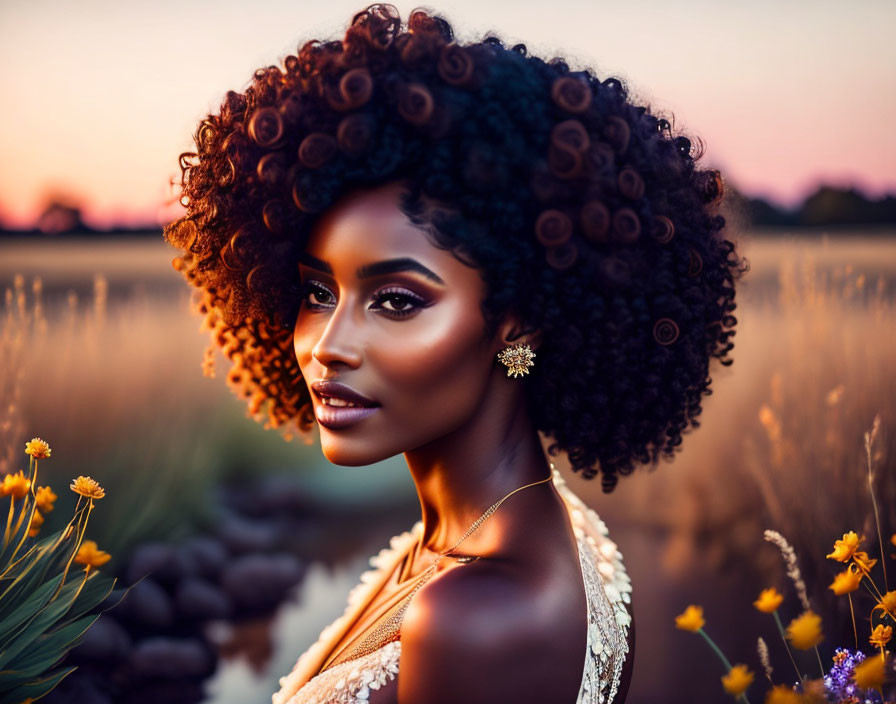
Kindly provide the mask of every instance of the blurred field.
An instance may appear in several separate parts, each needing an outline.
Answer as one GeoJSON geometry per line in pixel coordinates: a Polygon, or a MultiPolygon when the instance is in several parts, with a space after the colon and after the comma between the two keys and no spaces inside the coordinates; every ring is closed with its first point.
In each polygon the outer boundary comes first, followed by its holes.
{"type": "MultiPolygon", "coordinates": [[[[630,702],[723,701],[720,667],[700,638],[674,629],[673,617],[689,603],[704,604],[709,631],[733,662],[744,662],[759,674],[754,641],[761,634],[769,644],[779,673],[788,665],[772,622],[750,606],[760,588],[774,585],[787,596],[780,613],[785,622],[799,611],[776,549],[761,538],[764,528],[780,530],[795,546],[815,610],[823,616],[826,637],[821,656],[829,657],[835,646],[854,646],[848,605],[826,589],[838,569],[824,556],[843,532],[853,529],[870,537],[865,548],[877,555],[862,437],[878,412],[882,423],[876,450],[876,486],[884,531],[896,532],[896,485],[893,460],[896,440],[896,379],[892,367],[896,342],[896,237],[862,237],[856,233],[810,238],[799,232],[785,237],[750,232],[738,244],[752,266],[738,289],[734,365],[711,368],[713,394],[704,399],[701,427],[686,437],[676,462],[623,479],[614,493],[603,496],[598,485],[567,474],[569,485],[603,516],[622,552],[634,586],[637,653],[630,702]]],[[[274,473],[291,475],[337,517],[351,515],[351,504],[380,504],[388,520],[366,532],[363,549],[372,552],[396,531],[396,514],[410,527],[419,505],[400,457],[373,468],[330,468],[314,445],[286,441],[245,418],[243,404],[226,390],[222,357],[217,380],[204,378],[200,368],[207,337],[189,310],[186,286],[169,265],[173,254],[160,242],[135,240],[116,242],[0,242],[0,287],[5,294],[0,343],[0,471],[24,467],[23,442],[36,434],[51,442],[54,457],[42,463],[40,483],[50,483],[61,497],[44,530],[56,530],[72,512],[74,494],[62,490],[76,474],[90,474],[108,490],[91,517],[90,536],[115,553],[149,537],[177,537],[215,519],[214,488],[221,483],[274,473]]],[[[279,669],[317,636],[316,628],[280,635],[272,661],[279,669]]],[[[329,604],[302,602],[274,625],[321,608],[336,616],[345,593],[339,592],[329,604]]],[[[871,611],[863,592],[855,599],[857,618],[871,611]]],[[[331,592],[354,584],[341,572],[331,592]]],[[[276,689],[277,669],[260,686],[276,689]]],[[[890,560],[890,589],[896,582],[896,562],[890,560]]],[[[256,701],[254,690],[240,701],[256,701]]],[[[868,627],[859,622],[860,640],[868,627]]]]}

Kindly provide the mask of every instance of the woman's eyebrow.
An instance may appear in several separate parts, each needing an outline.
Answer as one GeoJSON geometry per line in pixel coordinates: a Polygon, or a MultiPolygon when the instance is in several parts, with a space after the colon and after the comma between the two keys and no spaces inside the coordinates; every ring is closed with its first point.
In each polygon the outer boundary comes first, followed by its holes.
{"type": "MultiPolygon", "coordinates": [[[[439,285],[445,285],[443,279],[422,264],[413,259],[405,257],[377,262],[360,267],[356,272],[356,276],[360,279],[403,271],[416,271],[439,285]]],[[[306,252],[301,252],[298,257],[301,264],[332,275],[333,271],[329,264],[306,252]]]]}

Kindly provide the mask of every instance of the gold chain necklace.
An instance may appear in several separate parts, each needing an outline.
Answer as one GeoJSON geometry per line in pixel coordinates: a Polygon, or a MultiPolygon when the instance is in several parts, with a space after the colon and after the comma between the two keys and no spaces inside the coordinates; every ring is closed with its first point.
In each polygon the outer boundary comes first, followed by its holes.
{"type": "MultiPolygon", "coordinates": [[[[418,577],[419,581],[408,595],[400,602],[392,613],[358,644],[342,657],[338,656],[322,668],[321,672],[342,662],[350,661],[376,651],[389,642],[397,639],[404,614],[410,601],[415,594],[433,575],[440,560],[452,552],[484,522],[504,501],[515,493],[529,487],[544,483],[553,479],[552,475],[544,479],[520,487],[512,491],[487,509],[471,526],[459,541],[450,549],[440,552],[433,563],[423,572],[418,577]]],[[[469,562],[476,558],[468,559],[462,562],[469,562]]]]}

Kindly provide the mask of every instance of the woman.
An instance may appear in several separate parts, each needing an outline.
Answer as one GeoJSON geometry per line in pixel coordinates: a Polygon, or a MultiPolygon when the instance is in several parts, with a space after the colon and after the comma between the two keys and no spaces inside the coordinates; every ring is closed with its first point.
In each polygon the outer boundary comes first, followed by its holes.
{"type": "Polygon", "coordinates": [[[697,426],[701,396],[710,393],[709,361],[731,362],[735,278],[744,270],[715,207],[723,192],[718,172],[697,169],[688,138],[671,135],[670,123],[631,103],[621,81],[571,69],[561,58],[546,62],[492,36],[468,45],[457,42],[447,21],[424,11],[412,11],[405,30],[391,5],[371,5],[353,18],[343,41],[308,42],[281,67],[261,68],[243,93],[229,92],[219,111],[201,122],[196,134],[197,153],[182,155],[184,216],[166,228],[166,239],[184,251],[173,263],[201,291],[200,307],[214,340],[234,363],[227,380],[248,402],[251,415],[291,434],[319,427],[323,454],[336,465],[368,465],[403,452],[421,501],[422,519],[374,557],[344,610],[282,680],[273,703],[370,701],[378,704],[454,702],[623,702],[630,678],[634,647],[631,589],[620,555],[601,520],[570,491],[544,454],[540,432],[588,480],[599,474],[605,493],[638,465],[672,458],[688,426],[697,426]]]}

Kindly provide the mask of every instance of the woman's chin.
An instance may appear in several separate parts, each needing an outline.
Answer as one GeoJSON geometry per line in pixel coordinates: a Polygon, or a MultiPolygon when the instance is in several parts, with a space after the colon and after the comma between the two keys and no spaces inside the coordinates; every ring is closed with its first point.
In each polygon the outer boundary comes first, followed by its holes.
{"type": "Polygon", "coordinates": [[[366,466],[386,459],[391,455],[385,456],[381,453],[372,453],[369,438],[365,440],[361,438],[353,439],[337,433],[341,431],[331,431],[320,425],[320,437],[322,453],[331,464],[342,466],[366,466]]]}

